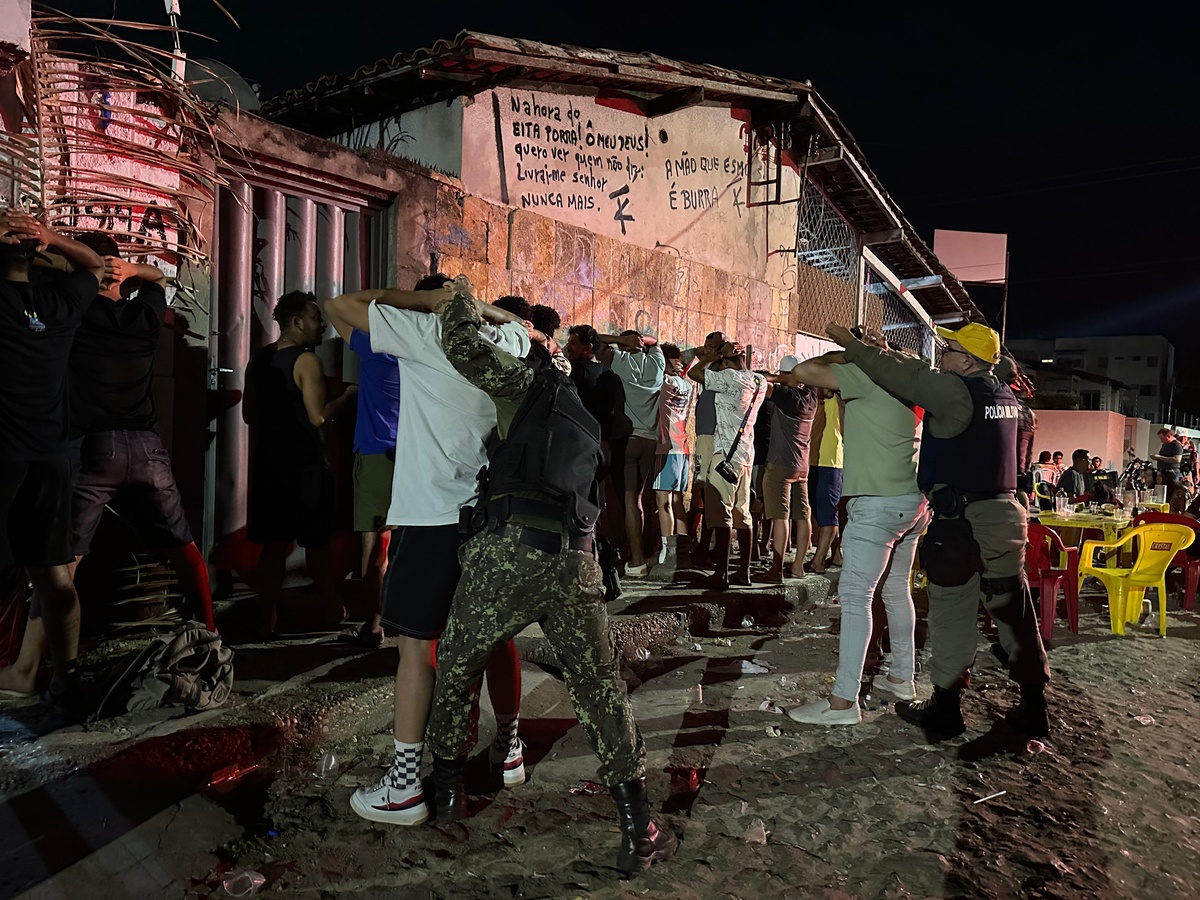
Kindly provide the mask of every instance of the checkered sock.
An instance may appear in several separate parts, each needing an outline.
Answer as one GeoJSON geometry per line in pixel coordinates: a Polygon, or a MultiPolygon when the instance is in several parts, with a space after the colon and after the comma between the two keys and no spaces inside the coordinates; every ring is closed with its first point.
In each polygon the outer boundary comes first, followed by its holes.
{"type": "Polygon", "coordinates": [[[386,779],[394,788],[404,788],[419,783],[423,751],[423,743],[405,743],[398,740],[394,740],[395,749],[393,762],[386,775],[386,779]]]}
{"type": "Polygon", "coordinates": [[[505,748],[507,752],[511,752],[517,745],[519,714],[497,715],[497,730],[494,742],[495,746],[505,748]]]}

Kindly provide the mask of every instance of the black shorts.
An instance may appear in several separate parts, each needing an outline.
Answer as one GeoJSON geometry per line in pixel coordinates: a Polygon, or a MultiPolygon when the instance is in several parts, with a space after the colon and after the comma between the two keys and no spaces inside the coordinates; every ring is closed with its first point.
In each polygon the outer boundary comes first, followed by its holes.
{"type": "Polygon", "coordinates": [[[68,456],[64,454],[50,458],[23,462],[0,461],[0,568],[15,565],[33,568],[47,568],[73,562],[72,543],[70,466],[68,456]]]}
{"type": "Polygon", "coordinates": [[[250,541],[260,544],[289,543],[294,541],[304,548],[324,546],[331,542],[334,530],[334,484],[332,472],[324,463],[297,467],[281,465],[277,458],[258,462],[251,474],[249,496],[247,534],[250,541]]]}
{"type": "Polygon", "coordinates": [[[444,629],[461,574],[458,552],[464,540],[456,524],[435,526],[398,526],[391,532],[388,565],[384,583],[381,620],[386,636],[400,635],[423,640],[439,638],[444,629]]]}
{"type": "Polygon", "coordinates": [[[169,456],[156,431],[101,431],[84,436],[72,461],[75,469],[72,480],[73,547],[75,556],[86,556],[106,506],[115,501],[119,510],[128,513],[128,518],[153,550],[165,550],[190,544],[193,540],[173,473],[169,456]]]}

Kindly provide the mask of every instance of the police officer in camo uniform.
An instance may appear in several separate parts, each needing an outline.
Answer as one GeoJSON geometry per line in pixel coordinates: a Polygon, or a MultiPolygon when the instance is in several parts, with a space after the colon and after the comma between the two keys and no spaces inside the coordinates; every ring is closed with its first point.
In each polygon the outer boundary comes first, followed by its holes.
{"type": "Polygon", "coordinates": [[[829,324],[827,334],[846,349],[844,356],[886,391],[925,409],[917,485],[929,498],[935,515],[920,549],[928,580],[932,697],[926,701],[897,703],[897,712],[905,721],[923,728],[932,741],[955,736],[966,730],[960,708],[960,693],[968,682],[978,640],[978,607],[981,598],[996,627],[1012,679],[1020,686],[1021,704],[1009,713],[1008,722],[1024,735],[1045,736],[1049,729],[1043,689],[1051,677],[1034,606],[1023,576],[1027,513],[1016,499],[1019,408],[1012,390],[1004,382],[1012,363],[1001,359],[999,334],[980,323],[970,323],[956,331],[937,327],[937,334],[947,342],[937,371],[921,360],[883,351],[857,340],[844,326],[829,324]]]}
{"type": "Polygon", "coordinates": [[[497,409],[499,441],[489,449],[488,482],[477,507],[465,512],[478,531],[460,551],[463,574],[438,651],[438,672],[426,742],[433,752],[437,821],[452,821],[466,816],[463,769],[470,748],[469,717],[492,646],[519,633],[532,622],[539,622],[560,663],[579,720],[600,763],[599,776],[616,801],[622,834],[616,867],[632,874],[674,854],[677,838],[651,818],[645,784],[644,746],[623,684],[605,610],[603,580],[592,540],[598,509],[599,426],[584,409],[572,381],[551,367],[545,348],[537,345],[525,361],[481,340],[479,304],[460,281],[459,290],[441,308],[444,354],[460,374],[492,397],[497,409]],[[551,448],[531,463],[548,442],[551,448]],[[562,417],[581,424],[563,426],[562,417]],[[567,416],[546,415],[548,408],[567,416]]]}

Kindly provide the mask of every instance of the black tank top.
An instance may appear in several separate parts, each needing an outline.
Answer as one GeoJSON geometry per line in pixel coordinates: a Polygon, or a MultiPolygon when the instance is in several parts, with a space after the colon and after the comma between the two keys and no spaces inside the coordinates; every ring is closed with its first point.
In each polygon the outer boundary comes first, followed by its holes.
{"type": "Polygon", "coordinates": [[[257,464],[297,467],[325,463],[324,448],[320,430],[310,422],[301,391],[294,379],[294,366],[302,354],[312,351],[300,346],[279,349],[273,344],[259,350],[252,359],[248,368],[248,380],[252,385],[254,407],[254,457],[257,464]]]}

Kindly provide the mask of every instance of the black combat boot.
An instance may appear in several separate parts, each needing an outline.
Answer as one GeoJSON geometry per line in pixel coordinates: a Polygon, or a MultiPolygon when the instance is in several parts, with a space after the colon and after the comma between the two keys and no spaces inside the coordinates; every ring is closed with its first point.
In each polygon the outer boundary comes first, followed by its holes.
{"type": "Polygon", "coordinates": [[[901,701],[896,704],[897,715],[903,720],[924,730],[929,741],[933,743],[958,736],[967,729],[961,713],[960,700],[961,691],[957,689],[947,689],[935,686],[931,698],[921,701],[901,701]]]}
{"type": "Polygon", "coordinates": [[[1031,737],[1047,737],[1049,733],[1048,715],[1044,693],[1044,683],[1020,685],[1020,703],[1005,716],[1006,722],[1018,731],[1031,737]]]}
{"type": "Polygon", "coordinates": [[[431,780],[434,794],[433,819],[438,825],[463,819],[468,816],[467,797],[464,781],[464,760],[448,760],[434,757],[431,780]]]}
{"type": "Polygon", "coordinates": [[[678,842],[673,832],[663,827],[651,816],[644,778],[612,785],[609,790],[616,804],[621,831],[621,843],[617,854],[616,867],[627,874],[632,875],[646,870],[656,861],[668,859],[676,853],[678,842]]]}

